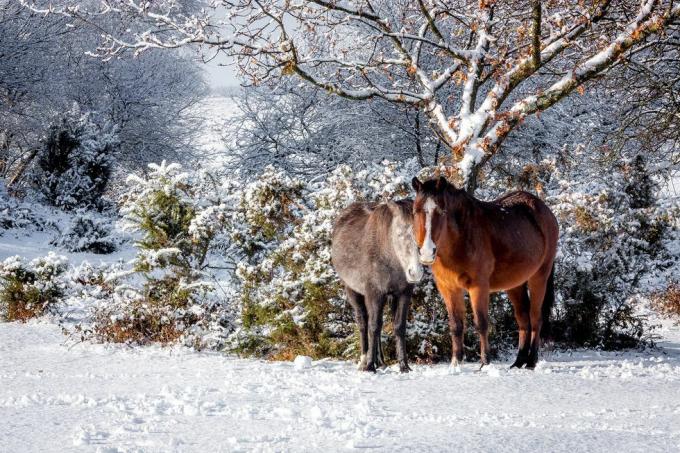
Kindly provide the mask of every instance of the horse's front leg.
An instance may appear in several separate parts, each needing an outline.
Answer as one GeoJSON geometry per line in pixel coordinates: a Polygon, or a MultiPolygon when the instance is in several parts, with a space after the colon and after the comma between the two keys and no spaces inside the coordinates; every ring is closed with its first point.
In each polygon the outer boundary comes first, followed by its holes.
{"type": "Polygon", "coordinates": [[[360,354],[361,354],[358,368],[361,370],[365,369],[368,346],[367,334],[368,316],[364,296],[354,291],[346,285],[346,292],[348,300],[353,309],[355,318],[359,332],[360,354]]]}
{"type": "Polygon", "coordinates": [[[366,365],[364,371],[371,371],[375,372],[378,364],[379,352],[381,337],[381,331],[383,311],[385,300],[384,295],[370,295],[366,294],[366,305],[368,313],[368,347],[366,365]]]}
{"type": "Polygon", "coordinates": [[[452,353],[451,366],[456,368],[462,365],[463,359],[463,337],[465,325],[465,306],[463,290],[457,287],[448,287],[442,284],[435,278],[435,282],[440,293],[444,301],[447,310],[449,327],[452,344],[452,353]]]}
{"type": "Polygon", "coordinates": [[[480,359],[482,366],[489,364],[488,320],[489,293],[488,285],[472,287],[469,291],[474,319],[475,327],[479,335],[480,341],[480,359]]]}
{"type": "MultiPolygon", "coordinates": [[[[381,313],[378,317],[379,324],[378,329],[379,334],[377,338],[377,352],[376,367],[381,368],[385,368],[386,366],[382,342],[382,333],[384,321],[384,315],[381,311],[381,313]]],[[[387,298],[384,302],[387,303],[387,298]]]]}
{"type": "Polygon", "coordinates": [[[407,372],[411,371],[408,362],[406,348],[406,327],[408,312],[412,294],[412,290],[409,288],[399,295],[398,300],[393,309],[393,323],[396,340],[397,355],[401,372],[407,372]]]}

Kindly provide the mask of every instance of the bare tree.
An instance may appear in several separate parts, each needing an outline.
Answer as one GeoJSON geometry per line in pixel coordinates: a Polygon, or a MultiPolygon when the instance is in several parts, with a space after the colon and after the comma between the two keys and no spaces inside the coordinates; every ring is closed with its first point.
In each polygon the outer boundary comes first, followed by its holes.
{"type": "Polygon", "coordinates": [[[420,112],[416,109],[378,99],[363,103],[358,103],[325,93],[287,77],[276,84],[247,88],[233,98],[238,108],[237,113],[226,122],[226,140],[232,164],[245,173],[261,171],[267,165],[274,164],[292,174],[304,176],[332,171],[338,164],[348,164],[357,169],[385,159],[400,160],[417,157],[421,166],[436,163],[438,140],[428,129],[420,125],[420,112]]]}
{"type": "MultiPolygon", "coordinates": [[[[98,30],[83,24],[76,24],[67,16],[39,14],[23,7],[15,0],[0,0],[0,175],[7,177],[8,187],[18,184],[33,162],[51,125],[59,121],[62,114],[78,104],[82,110],[92,112],[97,121],[116,124],[121,144],[117,149],[116,163],[128,168],[145,167],[145,163],[164,157],[181,160],[192,150],[192,140],[199,124],[191,114],[192,108],[207,93],[200,69],[186,51],[146,53],[135,59],[113,59],[107,62],[86,54],[98,38],[98,30]]],[[[114,16],[104,16],[99,22],[113,28],[122,26],[114,16]]]]}

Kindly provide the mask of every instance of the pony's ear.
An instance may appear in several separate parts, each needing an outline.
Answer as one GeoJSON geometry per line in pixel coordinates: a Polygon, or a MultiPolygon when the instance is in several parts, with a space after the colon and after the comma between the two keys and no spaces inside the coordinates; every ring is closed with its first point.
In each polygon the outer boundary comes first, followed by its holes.
{"type": "Polygon", "coordinates": [[[423,184],[422,183],[417,177],[413,177],[412,181],[412,186],[416,192],[420,192],[422,188],[423,184]]]}
{"type": "Polygon", "coordinates": [[[447,187],[448,183],[448,182],[444,176],[440,176],[436,184],[436,190],[442,190],[447,187]]]}

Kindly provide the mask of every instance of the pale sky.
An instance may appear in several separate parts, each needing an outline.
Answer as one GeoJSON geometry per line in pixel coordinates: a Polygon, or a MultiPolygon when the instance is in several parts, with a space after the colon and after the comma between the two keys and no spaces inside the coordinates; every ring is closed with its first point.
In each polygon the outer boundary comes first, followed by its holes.
{"type": "Polygon", "coordinates": [[[239,85],[239,81],[236,76],[236,71],[233,65],[222,66],[234,61],[221,54],[207,63],[199,63],[206,69],[206,78],[211,88],[228,87],[235,87],[239,85]]]}

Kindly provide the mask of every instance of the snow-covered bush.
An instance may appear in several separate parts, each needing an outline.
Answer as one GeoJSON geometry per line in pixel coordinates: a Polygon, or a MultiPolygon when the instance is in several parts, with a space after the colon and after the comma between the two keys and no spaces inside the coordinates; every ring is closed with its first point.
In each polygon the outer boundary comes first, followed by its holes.
{"type": "Polygon", "coordinates": [[[107,205],[102,198],[110,178],[112,162],[112,155],[118,143],[115,127],[107,124],[100,126],[95,123],[91,114],[81,113],[79,107],[75,106],[58,123],[52,126],[37,159],[38,167],[34,175],[34,183],[46,202],[62,209],[67,210],[78,208],[103,208],[107,205]]]}
{"type": "Polygon", "coordinates": [[[113,231],[113,223],[115,220],[109,217],[103,217],[94,215],[88,212],[80,212],[71,219],[70,223],[63,233],[58,234],[51,242],[51,244],[62,247],[71,252],[89,252],[99,254],[108,254],[114,252],[117,248],[120,239],[116,237],[113,231]]]}
{"type": "Polygon", "coordinates": [[[519,188],[541,191],[558,219],[561,233],[556,264],[556,281],[557,303],[553,313],[551,336],[556,342],[569,345],[611,348],[632,347],[643,343],[648,337],[646,318],[641,314],[640,297],[647,296],[656,289],[650,281],[656,274],[662,274],[676,260],[664,245],[665,238],[675,231],[671,220],[678,213],[659,205],[655,197],[655,188],[643,157],[639,156],[618,163],[592,151],[578,148],[558,162],[546,160],[536,165],[525,165],[512,180],[495,183],[506,187],[513,184],[519,188]]]}
{"type": "Polygon", "coordinates": [[[205,260],[221,217],[215,214],[221,207],[204,200],[194,186],[200,186],[199,175],[193,177],[182,171],[180,164],[151,165],[148,177],[131,176],[128,180],[130,190],[124,195],[121,209],[125,228],[140,236],[137,255],[128,271],[111,275],[107,280],[115,285],[113,303],[100,308],[95,316],[94,336],[106,341],[143,343],[150,342],[168,343],[182,338],[198,347],[206,346],[209,336],[207,330],[221,330],[227,323],[222,301],[212,295],[213,286],[204,270],[205,260]]]}
{"type": "Polygon", "coordinates": [[[2,181],[0,181],[0,235],[3,229],[34,227],[42,227],[42,220],[36,216],[31,206],[9,195],[2,181]]]}
{"type": "MultiPolygon", "coordinates": [[[[347,358],[357,355],[356,327],[340,283],[330,263],[330,240],[333,223],[342,209],[354,201],[398,198],[410,195],[409,182],[413,175],[428,176],[432,170],[419,170],[416,162],[384,163],[359,171],[340,165],[330,174],[304,181],[272,167],[245,182],[237,174],[220,182],[203,171],[184,172],[177,164],[154,166],[146,178],[131,177],[121,205],[126,228],[138,237],[138,255],[125,272],[113,272],[103,278],[102,292],[110,291],[111,303],[99,304],[91,332],[103,341],[169,342],[178,340],[201,347],[222,347],[244,354],[286,360],[298,355],[347,358]]],[[[598,181],[598,169],[593,165],[591,177],[582,177],[583,169],[548,161],[524,170],[510,181],[491,178],[484,183],[491,191],[506,192],[513,184],[519,188],[538,188],[559,219],[562,233],[556,268],[558,302],[553,314],[552,337],[562,344],[611,348],[633,346],[645,338],[645,321],[637,312],[637,297],[651,288],[649,276],[670,268],[674,261],[665,244],[668,231],[676,231],[669,219],[677,214],[657,205],[642,161],[632,160],[598,181]]],[[[407,333],[409,353],[416,361],[448,360],[451,351],[446,311],[431,278],[416,287],[407,333]]],[[[510,351],[516,344],[516,325],[511,306],[504,295],[494,295],[490,307],[490,340],[493,352],[510,351]]],[[[470,317],[466,334],[467,358],[475,359],[478,339],[470,317]]],[[[394,352],[389,310],[386,315],[384,344],[388,360],[394,352]]]]}
{"type": "Polygon", "coordinates": [[[52,311],[65,294],[66,284],[63,277],[67,267],[67,259],[50,252],[47,256],[38,258],[28,262],[16,255],[0,262],[0,319],[8,321],[25,321],[52,311]]]}
{"type": "MultiPolygon", "coordinates": [[[[297,179],[269,166],[255,181],[244,186],[231,221],[232,239],[243,252],[243,259],[237,267],[238,282],[236,296],[241,307],[241,327],[233,337],[236,349],[242,353],[261,355],[272,358],[288,359],[300,354],[315,357],[353,357],[357,355],[358,338],[351,310],[345,300],[344,291],[330,263],[330,242],[333,223],[343,208],[355,201],[383,200],[407,197],[410,193],[410,180],[419,170],[414,160],[404,164],[386,163],[371,166],[366,170],[355,172],[347,166],[340,166],[324,179],[308,182],[297,179]]],[[[412,357],[428,360],[448,357],[450,347],[445,311],[433,284],[429,281],[416,289],[407,337],[412,357]]],[[[386,312],[385,336],[391,336],[391,316],[386,312]]],[[[392,341],[385,341],[387,357],[393,355],[392,341]]]]}

